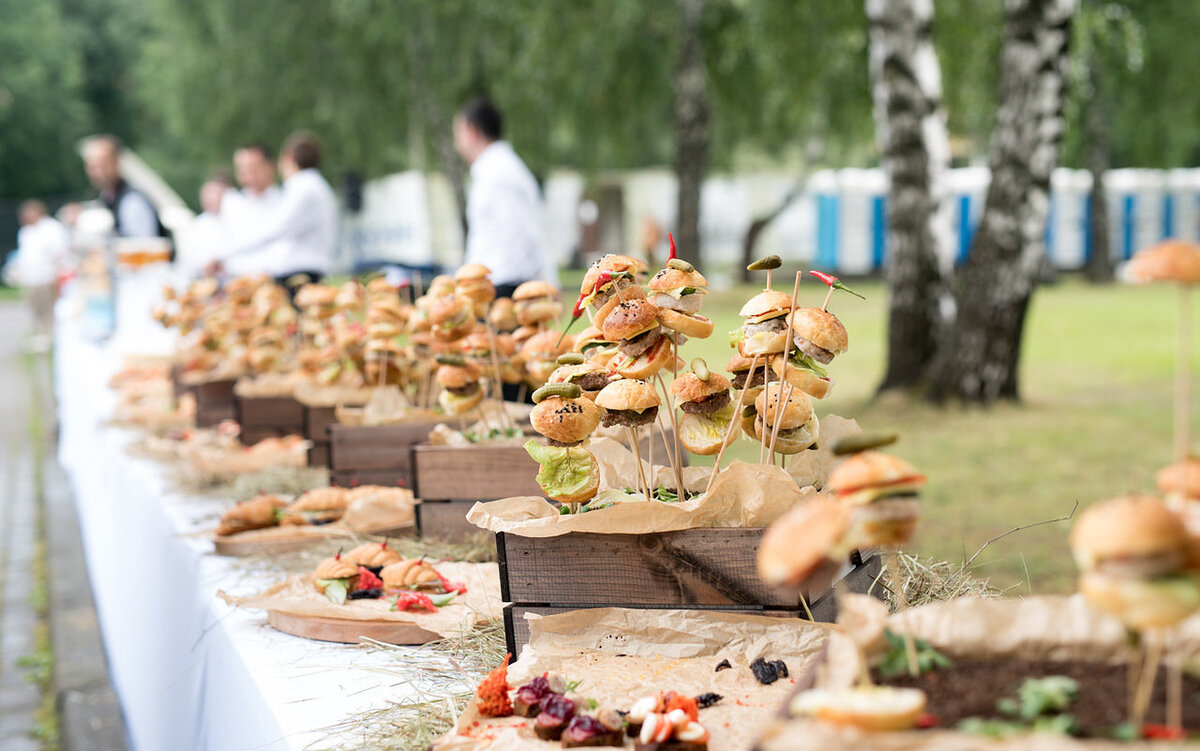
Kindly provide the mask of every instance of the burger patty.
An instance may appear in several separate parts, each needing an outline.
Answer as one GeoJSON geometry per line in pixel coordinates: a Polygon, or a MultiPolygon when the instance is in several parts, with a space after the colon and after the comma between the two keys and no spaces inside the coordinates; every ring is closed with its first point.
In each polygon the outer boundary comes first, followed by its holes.
{"type": "Polygon", "coordinates": [[[446,387],[446,391],[457,396],[468,396],[475,393],[479,390],[479,382],[472,382],[460,387],[446,387]]]}
{"type": "Polygon", "coordinates": [[[682,411],[689,414],[706,415],[710,415],[720,410],[730,403],[730,396],[728,391],[726,390],[697,401],[685,402],[681,404],[682,411]]]}
{"type": "Polygon", "coordinates": [[[609,382],[607,374],[602,371],[596,371],[571,380],[574,384],[578,385],[581,390],[586,391],[597,391],[603,389],[609,382]]]}
{"type": "Polygon", "coordinates": [[[702,302],[701,295],[697,294],[686,294],[677,299],[669,294],[660,294],[655,295],[652,301],[661,308],[665,308],[685,313],[695,313],[699,312],[702,302]]]}
{"type": "Polygon", "coordinates": [[[732,387],[736,389],[743,389],[749,387],[765,386],[765,369],[760,367],[756,371],[753,377],[749,379],[749,383],[747,383],[749,371],[744,371],[736,373],[731,382],[732,387]]]}
{"type": "Polygon", "coordinates": [[[822,348],[805,338],[797,335],[794,339],[796,346],[805,354],[822,364],[829,364],[834,358],[834,353],[822,348]]]}
{"type": "Polygon", "coordinates": [[[1185,556],[1179,552],[1165,552],[1149,555],[1105,559],[1097,563],[1095,569],[1100,572],[1114,576],[1136,578],[1152,578],[1172,573],[1180,569],[1185,563],[1185,556]]]}
{"type": "Polygon", "coordinates": [[[633,280],[625,277],[621,277],[614,281],[609,288],[609,289],[597,292],[591,304],[598,310],[614,296],[616,290],[623,290],[634,285],[633,280]]]}
{"type": "Polygon", "coordinates": [[[780,316],[758,323],[748,323],[743,325],[743,330],[747,337],[757,333],[772,332],[783,331],[787,327],[786,316],[780,316]]]}
{"type": "Polygon", "coordinates": [[[622,340],[618,345],[618,350],[623,354],[631,358],[635,358],[641,355],[655,345],[661,337],[661,327],[656,325],[649,330],[630,339],[622,340]]]}
{"type": "Polygon", "coordinates": [[[619,426],[632,427],[637,427],[651,423],[657,417],[658,407],[654,406],[640,413],[633,410],[608,410],[602,419],[601,424],[605,427],[619,426]]]}
{"type": "Polygon", "coordinates": [[[573,447],[581,445],[584,441],[565,442],[559,441],[552,438],[547,438],[547,441],[550,446],[559,447],[573,447]]]}

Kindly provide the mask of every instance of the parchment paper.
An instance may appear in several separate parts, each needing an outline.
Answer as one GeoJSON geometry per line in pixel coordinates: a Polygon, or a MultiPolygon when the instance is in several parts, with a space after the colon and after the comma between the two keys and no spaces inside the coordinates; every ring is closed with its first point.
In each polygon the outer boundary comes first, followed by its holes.
{"type": "MultiPolygon", "coordinates": [[[[843,600],[843,612],[848,604],[858,620],[829,638],[829,654],[816,674],[817,687],[836,688],[854,685],[859,662],[851,638],[868,643],[868,653],[877,653],[882,642],[872,636],[885,626],[899,633],[908,631],[953,658],[1018,658],[1036,660],[1085,659],[1120,663],[1128,655],[1123,626],[1115,618],[1091,609],[1080,594],[1068,596],[1041,596],[1022,599],[994,599],[962,598],[918,607],[888,617],[876,607],[863,605],[864,595],[846,595],[843,600]]],[[[775,718],[760,744],[761,751],[808,751],[869,748],[890,751],[954,751],[1032,749],[1043,751],[1077,751],[1083,749],[1162,748],[1161,744],[1131,744],[1077,739],[1056,735],[1025,736],[1000,743],[949,730],[870,734],[803,719],[782,720],[775,718]]],[[[1168,641],[1168,653],[1197,654],[1200,650],[1200,614],[1178,626],[1168,641]]]]}
{"type": "Polygon", "coordinates": [[[397,502],[387,498],[373,497],[360,498],[350,504],[341,519],[333,523],[322,525],[286,525],[247,531],[219,538],[239,542],[279,542],[291,540],[318,539],[334,536],[348,536],[357,533],[369,533],[373,530],[388,529],[412,525],[414,521],[414,510],[415,500],[411,491],[403,489],[397,502]]]}
{"type": "MultiPolygon", "coordinates": [[[[820,651],[829,628],[799,619],[730,614],[708,611],[646,610],[608,608],[576,611],[543,618],[530,615],[531,639],[520,659],[509,668],[509,684],[515,688],[546,671],[558,672],[570,680],[582,681],[577,693],[582,697],[594,698],[603,706],[626,710],[639,698],[669,689],[694,696],[712,691],[725,697],[718,704],[700,711],[700,719],[712,736],[708,747],[714,751],[749,749],[762,724],[793,687],[792,679],[781,679],[768,687],[758,683],[747,666],[758,657],[784,660],[793,677],[802,673],[820,651]],[[728,658],[732,669],[713,672],[720,660],[728,658]]],[[[507,751],[561,748],[561,744],[542,741],[533,735],[531,718],[480,718],[472,699],[452,731],[432,746],[437,751],[468,751],[487,747],[491,751],[507,751]]]]}
{"type": "Polygon", "coordinates": [[[234,389],[235,394],[244,398],[256,398],[289,397],[293,396],[298,385],[304,381],[304,376],[296,371],[289,373],[265,373],[250,377],[240,378],[236,383],[234,389]]]}
{"type": "Polygon", "coordinates": [[[334,604],[315,588],[312,572],[292,576],[257,595],[248,597],[235,597],[220,591],[217,596],[238,607],[277,611],[291,614],[352,620],[380,620],[413,623],[444,636],[455,635],[484,621],[499,618],[501,607],[498,568],[496,563],[474,563],[447,562],[434,564],[438,571],[451,581],[464,582],[469,591],[435,613],[390,611],[390,600],[348,600],[342,605],[334,604]]]}
{"type": "Polygon", "coordinates": [[[296,386],[294,395],[297,400],[309,407],[334,407],[339,405],[360,406],[366,404],[370,397],[372,389],[368,387],[351,387],[335,385],[324,386],[311,381],[304,381],[296,386]]]}

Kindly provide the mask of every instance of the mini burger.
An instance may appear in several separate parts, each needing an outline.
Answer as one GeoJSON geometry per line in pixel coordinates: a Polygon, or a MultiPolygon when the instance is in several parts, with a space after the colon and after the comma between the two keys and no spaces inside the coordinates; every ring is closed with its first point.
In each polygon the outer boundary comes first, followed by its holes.
{"type": "Polygon", "coordinates": [[[489,268],[481,264],[473,263],[460,267],[454,277],[454,292],[471,300],[477,311],[482,312],[483,307],[495,299],[495,287],[488,277],[491,272],[489,268]]]}
{"type": "Polygon", "coordinates": [[[441,579],[433,566],[421,559],[401,559],[384,566],[378,574],[383,584],[383,588],[388,591],[419,590],[440,592],[444,589],[441,579]]]}
{"type": "Polygon", "coordinates": [[[426,295],[433,299],[445,296],[454,293],[455,287],[455,283],[454,278],[449,275],[443,274],[435,276],[430,282],[426,290],[426,295]]]}
{"type": "Polygon", "coordinates": [[[573,340],[570,335],[563,336],[559,331],[543,330],[529,337],[521,347],[521,358],[525,363],[531,385],[536,387],[545,383],[557,367],[557,357],[571,351],[573,340]]]}
{"type": "Polygon", "coordinates": [[[532,395],[536,404],[530,415],[531,425],[550,441],[550,446],[543,446],[531,438],[523,447],[540,466],[536,480],[547,497],[565,504],[583,503],[594,498],[599,489],[599,468],[594,456],[582,444],[596,427],[599,417],[599,411],[593,401],[583,398],[580,388],[573,384],[550,384],[539,389],[532,395]]]}
{"type": "Polygon", "coordinates": [[[1116,616],[1131,628],[1140,630],[1175,625],[1200,607],[1200,577],[1190,561],[1188,536],[1180,518],[1155,497],[1133,495],[1116,498],[1093,505],[1081,515],[1070,536],[1072,552],[1081,571],[1080,590],[1093,607],[1116,616]]]}
{"type": "Polygon", "coordinates": [[[511,298],[497,298],[492,304],[487,319],[490,326],[498,332],[513,332],[519,325],[515,311],[515,304],[511,298]]]}
{"type": "Polygon", "coordinates": [[[558,289],[545,281],[536,280],[523,283],[516,288],[512,297],[515,307],[515,314],[520,325],[533,325],[555,320],[563,313],[558,289]]]}
{"type": "Polygon", "coordinates": [[[399,383],[402,375],[401,369],[404,352],[403,348],[395,341],[390,339],[371,339],[365,347],[364,362],[364,374],[369,382],[376,383],[382,381],[390,384],[399,383]]]}
{"type": "Polygon", "coordinates": [[[457,341],[471,332],[476,324],[472,299],[456,294],[449,294],[434,299],[430,306],[428,317],[434,339],[440,342],[447,343],[457,341]]]}
{"type": "Polygon", "coordinates": [[[662,326],[685,336],[693,338],[706,338],[712,334],[714,322],[698,314],[708,285],[705,278],[688,263],[674,260],[651,279],[649,287],[653,294],[652,301],[658,308],[658,319],[662,326]]]}
{"type": "Polygon", "coordinates": [[[921,689],[884,686],[858,686],[853,688],[831,689],[812,689],[799,694],[792,700],[789,709],[792,715],[798,717],[811,717],[829,723],[871,732],[902,731],[914,728],[926,706],[926,694],[921,689]]]}
{"type": "Polygon", "coordinates": [[[811,398],[803,392],[789,389],[778,380],[768,384],[755,400],[755,437],[768,445],[774,436],[774,451],[783,454],[796,454],[815,445],[819,432],[819,423],[814,413],[811,398]]]}
{"type": "Polygon", "coordinates": [[[674,355],[670,340],[666,337],[658,320],[658,307],[646,299],[633,299],[617,304],[604,320],[603,331],[606,340],[617,343],[618,353],[608,366],[624,378],[643,379],[651,378],[663,368],[670,364],[674,355]]]}
{"type": "Polygon", "coordinates": [[[1187,506],[1189,501],[1200,501],[1200,457],[1190,456],[1185,460],[1166,467],[1159,471],[1156,476],[1157,489],[1165,496],[1168,504],[1177,510],[1187,506]]]}
{"type": "Polygon", "coordinates": [[[591,362],[562,364],[549,376],[548,383],[573,383],[579,386],[584,396],[594,401],[599,392],[610,383],[611,378],[607,369],[598,363],[591,362]]]}
{"type": "Polygon", "coordinates": [[[378,576],[382,568],[403,560],[403,556],[388,545],[387,541],[380,543],[365,543],[347,552],[341,556],[343,560],[357,565],[362,566],[378,576]]]}
{"type": "Polygon", "coordinates": [[[687,450],[698,455],[712,455],[718,453],[724,444],[727,434],[731,443],[737,434],[728,430],[729,423],[733,415],[733,406],[730,402],[729,381],[725,377],[702,368],[699,373],[693,372],[684,373],[677,377],[671,388],[677,404],[684,413],[679,423],[680,441],[687,450]]]}
{"type": "Polygon", "coordinates": [[[752,297],[740,310],[739,314],[744,320],[743,325],[731,334],[731,345],[736,346],[739,353],[747,357],[778,354],[784,351],[788,338],[786,317],[791,309],[791,296],[783,292],[772,290],[766,290],[752,297]]]}
{"type": "Polygon", "coordinates": [[[575,348],[586,360],[605,365],[614,357],[617,352],[616,346],[605,338],[601,330],[593,326],[588,326],[575,336],[575,348]]]}
{"type": "Polygon", "coordinates": [[[333,287],[317,284],[306,284],[297,291],[294,299],[295,305],[311,317],[323,319],[331,317],[338,312],[337,298],[338,290],[333,287]]]}
{"type": "Polygon", "coordinates": [[[792,315],[792,337],[795,350],[790,352],[789,368],[795,368],[807,375],[812,388],[821,392],[812,394],[820,399],[828,392],[831,382],[823,366],[828,365],[834,358],[848,350],[848,337],[845,327],[835,315],[819,308],[810,307],[796,309],[792,315]]]}
{"type": "Polygon", "coordinates": [[[644,381],[632,379],[613,381],[599,392],[596,398],[596,405],[606,410],[601,422],[604,427],[621,426],[634,428],[652,423],[657,415],[660,401],[657,393],[653,386],[644,381]]]}
{"type": "Polygon", "coordinates": [[[336,521],[342,517],[348,505],[347,489],[333,486],[313,489],[302,494],[292,503],[280,512],[281,523],[285,525],[302,525],[306,524],[321,525],[336,521]]]}
{"type": "Polygon", "coordinates": [[[758,570],[762,579],[769,584],[799,588],[804,584],[809,591],[820,588],[816,583],[827,578],[831,581],[847,552],[843,546],[843,541],[851,526],[851,512],[848,507],[827,496],[817,496],[811,500],[798,505],[771,525],[764,535],[758,551],[758,570]]]}
{"type": "Polygon", "coordinates": [[[611,299],[622,296],[629,300],[632,296],[645,297],[644,291],[637,285],[636,274],[646,269],[645,263],[629,256],[614,254],[607,254],[593,263],[586,272],[580,287],[580,309],[587,306],[600,310],[611,299]],[[599,283],[605,273],[612,277],[610,281],[599,283]]]}
{"type": "Polygon", "coordinates": [[[333,602],[340,605],[346,601],[348,593],[354,589],[359,577],[359,568],[357,564],[345,559],[339,554],[334,557],[323,560],[316,568],[314,574],[314,584],[317,590],[323,594],[333,602]]]}
{"type": "Polygon", "coordinates": [[[751,358],[735,353],[728,362],[726,369],[731,374],[731,387],[740,390],[748,388],[752,389],[745,398],[752,401],[758,394],[766,383],[768,371],[763,358],[759,358],[759,363],[752,373],[751,368],[753,362],[751,358]]]}
{"type": "Polygon", "coordinates": [[[864,451],[852,455],[836,467],[827,478],[825,490],[833,492],[838,500],[853,512],[854,528],[850,534],[850,546],[856,548],[904,546],[912,537],[920,516],[918,493],[927,481],[911,464],[895,456],[874,451],[864,451]]]}
{"type": "Polygon", "coordinates": [[[484,399],[480,381],[484,372],[476,363],[460,358],[447,358],[439,356],[441,364],[436,373],[436,381],[443,389],[438,398],[438,403],[447,415],[460,415],[473,409],[484,399]]]}

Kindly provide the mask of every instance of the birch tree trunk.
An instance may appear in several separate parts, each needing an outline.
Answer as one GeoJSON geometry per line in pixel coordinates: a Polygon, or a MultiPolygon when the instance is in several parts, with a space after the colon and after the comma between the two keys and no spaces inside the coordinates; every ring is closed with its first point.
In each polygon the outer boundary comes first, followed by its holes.
{"type": "Polygon", "coordinates": [[[933,398],[949,397],[979,403],[1019,398],[1018,367],[1024,322],[1039,269],[1043,259],[1051,173],[1056,164],[1065,127],[1063,112],[1067,50],[1074,0],[1005,0],[1006,18],[997,120],[992,136],[989,157],[991,179],[981,224],[958,282],[957,317],[935,365],[933,398]]]}
{"type": "Polygon", "coordinates": [[[1109,131],[1104,103],[1105,89],[1103,85],[1101,66],[1097,58],[1099,54],[1094,50],[1088,63],[1091,94],[1086,104],[1085,125],[1087,144],[1087,166],[1093,180],[1088,228],[1091,254],[1087,261],[1087,277],[1094,282],[1111,282],[1114,278],[1114,266],[1111,254],[1111,242],[1107,198],[1103,178],[1109,167],[1109,131]]]}
{"type": "Polygon", "coordinates": [[[677,149],[675,166],[678,186],[677,209],[677,244],[679,257],[700,265],[700,244],[699,229],[701,188],[707,165],[710,111],[707,88],[707,77],[700,31],[704,0],[678,0],[681,22],[679,55],[676,66],[674,115],[677,149]]]}
{"type": "Polygon", "coordinates": [[[949,165],[949,150],[939,66],[931,35],[933,0],[865,0],[869,28],[869,63],[878,148],[890,183],[887,218],[889,310],[887,370],[878,390],[911,389],[922,384],[944,333],[952,302],[946,285],[953,238],[944,177],[949,165]]]}

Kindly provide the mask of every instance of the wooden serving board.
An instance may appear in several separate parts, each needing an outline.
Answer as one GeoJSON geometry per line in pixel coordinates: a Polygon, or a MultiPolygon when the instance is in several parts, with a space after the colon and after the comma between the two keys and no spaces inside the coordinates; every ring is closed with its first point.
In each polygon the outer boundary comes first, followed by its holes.
{"type": "Polygon", "coordinates": [[[414,533],[416,524],[410,523],[397,526],[380,527],[363,530],[333,529],[328,534],[316,535],[281,536],[268,538],[246,539],[240,535],[218,536],[213,538],[214,552],[219,555],[234,557],[280,554],[300,550],[331,539],[349,538],[355,535],[366,535],[392,537],[406,536],[414,533]]]}
{"type": "Polygon", "coordinates": [[[415,624],[395,621],[338,619],[328,617],[296,615],[273,610],[268,612],[268,623],[279,631],[296,636],[315,640],[351,644],[357,644],[364,637],[395,645],[418,645],[441,639],[440,635],[415,624]]]}

